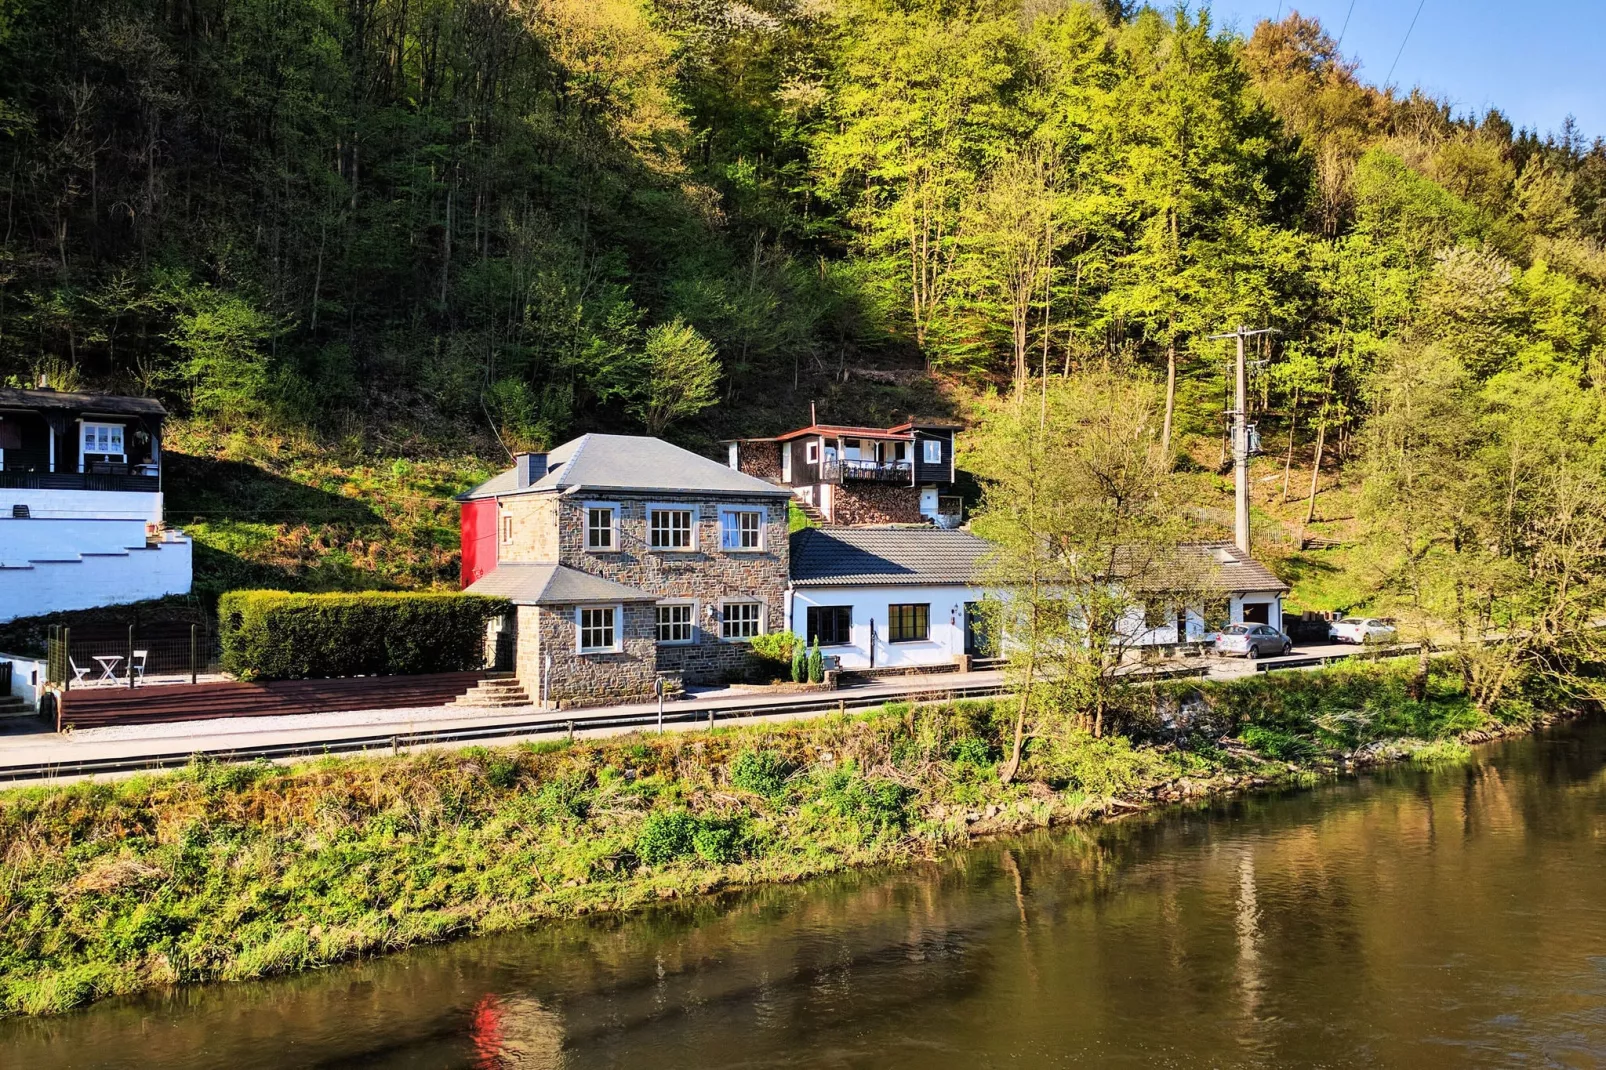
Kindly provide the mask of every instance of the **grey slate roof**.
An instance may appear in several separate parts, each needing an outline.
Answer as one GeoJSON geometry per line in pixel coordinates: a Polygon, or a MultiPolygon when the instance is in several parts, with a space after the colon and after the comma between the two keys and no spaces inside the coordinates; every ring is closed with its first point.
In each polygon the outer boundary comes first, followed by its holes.
{"type": "MultiPolygon", "coordinates": [[[[1284,592],[1290,588],[1263,564],[1239,550],[1233,542],[1184,543],[1176,548],[1174,561],[1167,555],[1146,570],[1149,575],[1161,576],[1164,584],[1176,584],[1199,591],[1220,593],[1243,592],[1284,592]]],[[[1138,582],[1137,587],[1155,586],[1138,582]]]]}
{"type": "Polygon", "coordinates": [[[989,543],[967,532],[923,527],[902,528],[810,528],[791,535],[791,581],[798,587],[851,585],[874,586],[941,586],[974,584],[989,543]]]}
{"type": "Polygon", "coordinates": [[[467,593],[505,597],[518,604],[534,605],[655,601],[657,597],[641,590],[557,564],[503,563],[466,588],[467,593]]]}
{"type": "Polygon", "coordinates": [[[600,491],[634,491],[652,493],[739,495],[789,497],[789,490],[737,471],[728,466],[653,437],[586,434],[548,452],[548,474],[525,489],[518,488],[515,469],[508,469],[459,497],[466,500],[518,493],[580,489],[600,491]]]}

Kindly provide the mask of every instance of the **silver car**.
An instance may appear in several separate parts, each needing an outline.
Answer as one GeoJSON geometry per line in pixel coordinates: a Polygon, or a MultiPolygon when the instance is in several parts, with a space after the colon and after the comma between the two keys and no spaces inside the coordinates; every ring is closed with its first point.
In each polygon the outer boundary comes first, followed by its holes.
{"type": "Polygon", "coordinates": [[[1215,653],[1222,655],[1239,655],[1253,659],[1265,655],[1288,655],[1292,650],[1292,640],[1279,630],[1265,624],[1237,623],[1220,630],[1215,641],[1215,653]]]}

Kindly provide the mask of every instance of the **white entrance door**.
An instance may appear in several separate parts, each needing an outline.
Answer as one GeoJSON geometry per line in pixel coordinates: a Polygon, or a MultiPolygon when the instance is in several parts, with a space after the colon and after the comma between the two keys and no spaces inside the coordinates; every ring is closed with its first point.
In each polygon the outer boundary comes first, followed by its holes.
{"type": "Polygon", "coordinates": [[[938,512],[938,492],[936,487],[922,487],[920,491],[919,508],[921,515],[927,517],[935,517],[938,512]]]}

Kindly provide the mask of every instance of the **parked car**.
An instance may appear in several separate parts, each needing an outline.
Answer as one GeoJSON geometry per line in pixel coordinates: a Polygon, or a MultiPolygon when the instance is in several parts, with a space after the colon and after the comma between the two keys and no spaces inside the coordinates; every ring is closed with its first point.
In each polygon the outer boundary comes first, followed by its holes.
{"type": "Polygon", "coordinates": [[[1241,655],[1253,659],[1265,655],[1286,655],[1292,651],[1292,641],[1287,635],[1272,626],[1264,624],[1236,623],[1221,630],[1215,638],[1215,653],[1223,655],[1241,655]]]}
{"type": "Polygon", "coordinates": [[[1398,633],[1394,625],[1382,619],[1351,616],[1332,622],[1328,630],[1329,638],[1334,641],[1356,644],[1384,642],[1392,642],[1398,633]]]}

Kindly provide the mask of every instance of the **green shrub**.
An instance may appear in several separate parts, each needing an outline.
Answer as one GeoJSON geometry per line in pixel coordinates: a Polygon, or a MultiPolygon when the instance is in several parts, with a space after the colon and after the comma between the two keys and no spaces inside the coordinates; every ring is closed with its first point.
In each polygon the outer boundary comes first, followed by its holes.
{"type": "Polygon", "coordinates": [[[730,781],[735,787],[769,797],[777,796],[785,790],[786,780],[794,768],[779,751],[771,750],[744,750],[736,756],[729,767],[730,781]]]}
{"type": "Polygon", "coordinates": [[[808,655],[808,679],[810,683],[822,683],[824,676],[824,660],[817,638],[808,655]]]}
{"type": "Polygon", "coordinates": [[[692,834],[692,847],[697,856],[707,862],[725,864],[738,861],[748,853],[748,840],[744,822],[737,818],[704,818],[697,821],[692,834]]]}
{"type": "Polygon", "coordinates": [[[948,751],[949,760],[958,764],[982,767],[990,764],[995,760],[994,748],[987,740],[975,737],[968,737],[955,740],[950,744],[948,751]]]}
{"type": "Polygon", "coordinates": [[[792,632],[773,632],[752,637],[750,645],[754,653],[760,657],[780,663],[789,663],[793,656],[793,649],[798,643],[797,637],[792,632]]]}
{"type": "Polygon", "coordinates": [[[1060,726],[1058,731],[1046,733],[1031,743],[1033,769],[1048,782],[1098,797],[1113,796],[1135,789],[1165,772],[1165,760],[1150,749],[1137,750],[1123,737],[1097,737],[1073,727],[1060,726]]]}
{"type": "Polygon", "coordinates": [[[486,622],[512,608],[506,600],[446,592],[410,592],[303,594],[278,591],[231,591],[220,597],[219,612],[224,668],[244,679],[297,679],[368,675],[394,675],[474,670],[483,666],[486,622]]]}
{"type": "Polygon", "coordinates": [[[911,791],[895,781],[880,779],[868,779],[862,776],[851,765],[826,773],[821,779],[818,800],[822,807],[840,817],[859,821],[871,835],[892,831],[901,831],[906,827],[908,818],[906,807],[911,791]]]}
{"type": "Polygon", "coordinates": [[[636,836],[635,853],[646,864],[662,864],[691,854],[696,848],[695,839],[700,823],[685,809],[650,814],[636,836]]]}
{"type": "Polygon", "coordinates": [[[806,682],[808,674],[807,663],[807,655],[802,643],[795,643],[793,647],[791,666],[791,682],[800,684],[806,682]]]}
{"type": "Polygon", "coordinates": [[[1296,761],[1315,756],[1320,750],[1312,741],[1292,733],[1260,725],[1251,725],[1243,730],[1240,737],[1246,746],[1268,757],[1283,761],[1296,761]]]}
{"type": "Polygon", "coordinates": [[[507,755],[498,755],[491,758],[486,767],[485,776],[488,783],[492,786],[504,790],[512,787],[517,783],[519,776],[519,765],[515,758],[507,755]]]}
{"type": "Polygon", "coordinates": [[[661,864],[694,855],[705,861],[724,864],[737,861],[748,853],[750,845],[745,823],[740,817],[698,817],[683,809],[650,814],[637,834],[634,852],[641,861],[648,864],[661,864]]]}

